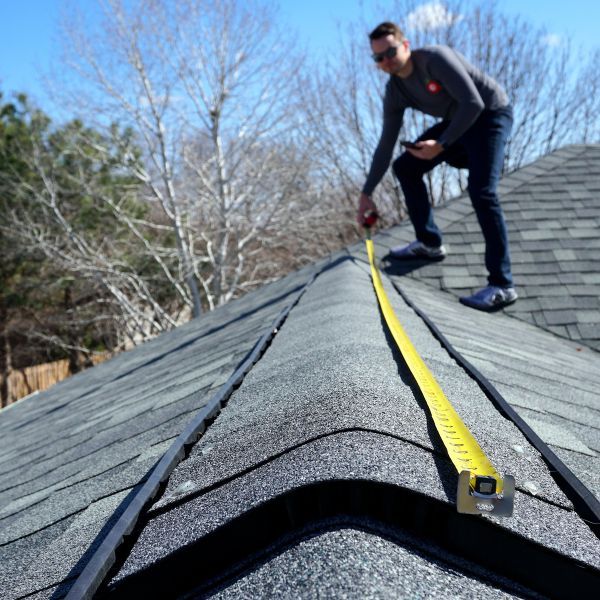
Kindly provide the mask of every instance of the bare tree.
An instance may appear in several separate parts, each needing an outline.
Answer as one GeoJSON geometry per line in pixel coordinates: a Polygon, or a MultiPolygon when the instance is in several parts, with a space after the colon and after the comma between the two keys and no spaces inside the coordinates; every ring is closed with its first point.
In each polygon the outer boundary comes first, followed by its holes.
{"type": "MultiPolygon", "coordinates": [[[[153,206],[154,226],[169,226],[174,236],[177,260],[174,269],[162,262],[161,269],[196,316],[200,310],[200,294],[208,308],[222,304],[252,285],[260,283],[250,257],[259,253],[272,226],[287,227],[288,204],[295,193],[294,183],[308,162],[310,150],[297,147],[282,160],[282,148],[288,147],[299,124],[298,74],[303,60],[294,53],[291,36],[276,30],[274,12],[267,4],[232,0],[183,0],[174,4],[163,0],[139,0],[135,2],[112,0],[102,3],[104,19],[101,28],[94,30],[75,18],[64,26],[65,60],[76,76],[77,85],[69,101],[89,118],[97,114],[96,127],[105,127],[109,119],[132,127],[143,158],[135,176],[144,187],[146,201],[153,206]]],[[[140,243],[146,247],[148,241],[128,223],[140,243]]]]}

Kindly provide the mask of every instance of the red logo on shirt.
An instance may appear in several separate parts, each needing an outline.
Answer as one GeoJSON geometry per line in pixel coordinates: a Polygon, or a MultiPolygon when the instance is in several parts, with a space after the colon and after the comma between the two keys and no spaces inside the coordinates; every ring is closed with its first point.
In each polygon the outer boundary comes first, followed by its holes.
{"type": "Polygon", "coordinates": [[[440,92],[442,88],[440,84],[436,81],[434,80],[430,80],[426,82],[426,89],[432,94],[436,94],[440,92]]]}

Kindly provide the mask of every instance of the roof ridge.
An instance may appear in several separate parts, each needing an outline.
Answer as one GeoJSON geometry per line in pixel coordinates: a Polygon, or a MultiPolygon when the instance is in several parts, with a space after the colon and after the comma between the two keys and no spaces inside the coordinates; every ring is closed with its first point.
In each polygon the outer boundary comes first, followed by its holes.
{"type": "Polygon", "coordinates": [[[584,153],[587,145],[581,145],[569,144],[556,149],[547,154],[542,155],[534,159],[530,162],[514,170],[507,173],[500,181],[500,187],[504,183],[517,183],[510,188],[510,191],[540,176],[553,169],[557,164],[569,159],[580,155],[584,153]],[[534,176],[524,181],[518,176],[525,174],[531,174],[534,176]]]}
{"type": "Polygon", "coordinates": [[[108,586],[104,591],[119,597],[154,594],[180,596],[192,589],[203,597],[230,585],[247,569],[259,567],[287,548],[298,546],[300,542],[343,527],[364,531],[407,547],[406,534],[419,537],[430,554],[443,549],[445,563],[468,572],[473,568],[471,564],[492,570],[504,577],[536,591],[567,597],[572,588],[571,580],[577,579],[578,590],[586,591],[596,589],[599,574],[598,570],[579,560],[497,526],[490,520],[469,518],[456,512],[451,505],[413,489],[385,482],[363,479],[328,479],[305,482],[255,505],[212,530],[210,534],[199,537],[145,569],[135,571],[108,586]],[[491,551],[485,554],[486,560],[482,562],[480,545],[471,543],[473,539],[486,540],[491,551]],[[533,560],[541,569],[523,569],[524,562],[533,560]],[[197,574],[198,555],[202,557],[202,573],[197,574]],[[235,552],[223,552],[224,548],[236,548],[235,552]],[[455,531],[461,531],[464,535],[456,536],[455,531]],[[437,526],[441,523],[448,523],[447,527],[437,526]]]}

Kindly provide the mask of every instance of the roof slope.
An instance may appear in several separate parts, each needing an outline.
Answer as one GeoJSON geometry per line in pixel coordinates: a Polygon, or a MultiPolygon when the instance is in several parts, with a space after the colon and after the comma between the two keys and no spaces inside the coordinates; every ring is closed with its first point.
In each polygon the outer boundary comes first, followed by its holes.
{"type": "Polygon", "coordinates": [[[0,413],[0,437],[3,441],[0,469],[0,588],[2,598],[20,597],[44,589],[48,598],[61,582],[69,583],[81,568],[81,558],[95,539],[127,505],[149,472],[194,415],[229,378],[281,310],[296,299],[302,287],[319,265],[314,265],[246,296],[139,347],[60,383],[45,392],[12,405],[0,413]]]}
{"type": "MultiPolygon", "coordinates": [[[[202,407],[210,406],[218,389],[236,387],[224,409],[174,471],[121,550],[103,592],[130,597],[144,589],[163,596],[215,594],[219,597],[292,596],[396,596],[398,588],[418,597],[442,589],[460,597],[527,596],[549,588],[559,597],[563,580],[571,592],[598,580],[599,542],[555,482],[543,460],[512,422],[502,417],[479,386],[454,360],[392,287],[392,282],[432,318],[456,348],[483,372],[588,487],[599,493],[600,409],[598,394],[600,353],[533,325],[515,309],[489,316],[461,306],[444,288],[462,259],[472,270],[482,257],[457,253],[459,232],[472,218],[463,198],[438,211],[455,253],[442,264],[414,269],[407,278],[391,267],[385,284],[394,308],[424,359],[499,471],[515,475],[517,484],[514,518],[458,516],[454,508],[456,476],[402,359],[393,348],[379,313],[364,258],[363,245],[282,279],[181,328],[0,412],[0,433],[7,449],[0,459],[0,587],[2,598],[63,598],[117,520],[124,513],[158,461],[202,407]],[[284,309],[293,306],[265,353],[240,383],[231,376],[284,309]]],[[[377,235],[378,256],[384,256],[388,245],[411,236],[405,225],[377,235]]],[[[535,165],[508,178],[505,189],[529,185],[535,165]]],[[[568,162],[584,154],[578,146],[550,156],[568,162]]]]}
{"type": "MultiPolygon", "coordinates": [[[[503,178],[499,190],[509,233],[514,278],[521,300],[505,310],[510,314],[561,336],[600,350],[600,156],[600,145],[573,145],[562,148],[503,178]]],[[[434,210],[436,221],[442,230],[449,254],[444,262],[426,266],[411,274],[416,278],[457,295],[463,295],[485,285],[487,275],[484,265],[484,247],[483,238],[468,196],[464,195],[434,210]]],[[[404,224],[388,231],[390,245],[414,240],[413,228],[404,224]]]]}

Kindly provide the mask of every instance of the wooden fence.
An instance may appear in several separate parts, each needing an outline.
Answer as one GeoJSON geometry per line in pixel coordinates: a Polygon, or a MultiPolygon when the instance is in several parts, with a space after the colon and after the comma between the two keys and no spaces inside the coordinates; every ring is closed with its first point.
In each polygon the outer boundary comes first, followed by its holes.
{"type": "MultiPolygon", "coordinates": [[[[8,377],[8,401],[6,405],[10,404],[24,397],[37,391],[42,391],[48,388],[71,375],[68,365],[69,361],[66,359],[33,366],[22,369],[12,371],[8,377]]],[[[111,356],[110,352],[92,356],[92,361],[94,365],[102,362],[111,356]]],[[[0,385],[4,383],[3,376],[0,375],[0,385]]]]}

